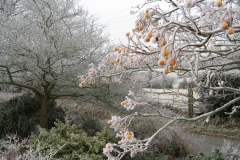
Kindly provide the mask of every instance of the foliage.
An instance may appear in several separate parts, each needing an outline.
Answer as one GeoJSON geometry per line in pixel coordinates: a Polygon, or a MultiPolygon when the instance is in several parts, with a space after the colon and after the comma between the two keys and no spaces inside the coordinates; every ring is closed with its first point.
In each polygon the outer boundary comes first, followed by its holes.
{"type": "Polygon", "coordinates": [[[15,134],[10,135],[12,136],[8,135],[7,136],[3,138],[5,139],[0,139],[0,158],[1,160],[16,159],[20,159],[18,158],[21,154],[22,156],[29,148],[28,144],[28,140],[26,139],[21,139],[15,134]]]}
{"type": "Polygon", "coordinates": [[[173,79],[170,75],[166,75],[166,76],[154,78],[150,81],[150,85],[152,85],[148,87],[150,87],[158,89],[163,88],[168,88],[166,89],[173,88],[172,83],[173,85],[173,79]]]}
{"type": "MultiPolygon", "coordinates": [[[[152,134],[152,133],[156,132],[157,129],[155,125],[152,124],[155,124],[156,119],[150,118],[142,119],[138,117],[133,119],[131,125],[129,127],[130,130],[134,130],[135,132],[135,136],[141,139],[145,138],[152,134]]],[[[159,123],[161,123],[160,121],[159,123]]]]}
{"type": "Polygon", "coordinates": [[[88,136],[86,132],[78,128],[76,124],[71,124],[68,120],[65,124],[60,122],[56,123],[56,127],[54,127],[50,130],[49,131],[40,128],[40,132],[39,135],[34,135],[30,138],[31,148],[31,149],[35,150],[37,146],[38,148],[39,146],[39,151],[42,155],[46,155],[50,153],[51,150],[55,150],[59,148],[61,146],[65,144],[66,144],[54,157],[54,159],[78,159],[83,156],[87,155],[88,158],[94,160],[105,159],[105,157],[102,153],[102,149],[105,145],[107,141],[112,140],[113,140],[106,130],[101,131],[103,132],[99,132],[94,136],[88,136]]]}
{"type": "MultiPolygon", "coordinates": [[[[240,97],[240,93],[234,93],[230,91],[226,90],[222,90],[218,91],[215,91],[214,95],[206,97],[205,103],[212,104],[207,109],[208,112],[216,109],[225,104],[231,100],[237,98],[239,95],[240,97]]],[[[212,81],[212,85],[213,87],[217,87],[219,83],[224,82],[225,87],[226,86],[229,86],[233,88],[238,88],[240,85],[240,74],[236,74],[226,73],[224,74],[219,74],[214,77],[212,81]]],[[[232,112],[234,106],[238,106],[240,105],[240,101],[238,102],[236,102],[220,112],[216,113],[221,117],[225,117],[229,116],[229,114],[225,114],[225,112],[230,113],[232,112]]],[[[236,111],[233,115],[232,113],[231,116],[238,117],[240,116],[239,108],[237,113],[236,111]]]]}
{"type": "Polygon", "coordinates": [[[192,160],[203,160],[201,159],[210,160],[214,159],[219,160],[226,160],[224,154],[223,156],[223,152],[222,154],[219,149],[215,149],[213,152],[207,153],[201,153],[195,157],[189,159],[192,160]]]}
{"type": "Polygon", "coordinates": [[[68,115],[70,121],[71,121],[79,127],[79,129],[81,129],[85,131],[90,136],[94,136],[96,133],[101,131],[102,127],[100,122],[99,119],[96,118],[89,115],[88,113],[84,112],[75,112],[75,114],[71,113],[70,113],[69,117],[68,115]]]}
{"type": "Polygon", "coordinates": [[[153,142],[145,152],[141,152],[136,154],[132,157],[128,154],[123,157],[122,159],[127,160],[133,159],[140,160],[156,160],[154,159],[161,160],[185,159],[186,158],[188,154],[195,155],[198,151],[199,147],[201,144],[201,140],[197,140],[191,135],[185,133],[180,130],[182,129],[176,128],[170,128],[165,130],[155,138],[153,142]]]}
{"type": "MultiPolygon", "coordinates": [[[[59,100],[57,101],[59,106],[60,106],[65,109],[66,115],[66,119],[69,120],[75,124],[81,129],[82,129],[90,135],[92,136],[96,134],[95,133],[100,131],[105,124],[104,120],[108,119],[110,116],[110,111],[115,113],[119,111],[117,108],[119,106],[115,106],[111,108],[101,103],[97,103],[85,102],[77,101],[73,99],[65,99],[63,100],[59,100]],[[114,112],[113,108],[114,109],[116,110],[114,112]]],[[[117,101],[117,99],[114,100],[117,101]]],[[[121,107],[120,110],[122,110],[121,107]]]]}
{"type": "MultiPolygon", "coordinates": [[[[33,126],[38,124],[39,123],[41,103],[41,98],[37,96],[33,96],[30,94],[24,94],[24,95],[17,97],[15,97],[8,101],[2,102],[0,105],[1,112],[0,117],[0,137],[2,137],[9,133],[17,133],[18,135],[19,136],[26,137],[30,135],[32,130],[31,130],[33,126]]],[[[49,128],[53,127],[56,120],[57,119],[61,121],[64,121],[65,114],[63,110],[60,108],[56,107],[56,104],[52,101],[49,105],[48,109],[49,113],[48,117],[48,128],[49,128]]]]}
{"type": "Polygon", "coordinates": [[[187,88],[188,84],[186,78],[184,78],[182,82],[179,83],[178,89],[183,89],[187,88]]]}
{"type": "Polygon", "coordinates": [[[214,159],[219,160],[232,160],[239,159],[240,157],[239,149],[239,145],[234,147],[232,145],[229,141],[224,140],[224,143],[221,149],[215,148],[212,150],[212,152],[201,153],[194,157],[189,158],[189,160],[203,160],[201,159],[210,160],[214,159]],[[232,147],[232,151],[231,149],[232,147]]]}
{"type": "Polygon", "coordinates": [[[62,149],[65,145],[61,146],[56,150],[51,150],[51,151],[48,155],[44,156],[43,157],[39,151],[39,147],[34,151],[29,148],[30,146],[28,139],[19,139],[16,134],[15,136],[13,133],[13,137],[11,137],[7,135],[8,140],[2,139],[0,140],[1,144],[0,156],[1,160],[15,159],[20,160],[18,159],[25,160],[35,159],[44,160],[48,160],[52,159],[58,151],[62,149]],[[33,154],[34,152],[35,154],[35,155],[33,154]]]}

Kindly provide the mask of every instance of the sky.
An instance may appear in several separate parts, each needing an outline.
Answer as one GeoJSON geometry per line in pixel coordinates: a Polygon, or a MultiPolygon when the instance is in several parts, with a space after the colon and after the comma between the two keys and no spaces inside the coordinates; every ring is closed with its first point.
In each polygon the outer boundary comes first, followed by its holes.
{"type": "MultiPolygon", "coordinates": [[[[145,0],[82,0],[81,4],[82,3],[86,9],[88,9],[91,14],[96,14],[99,19],[99,23],[107,25],[107,30],[110,34],[110,40],[115,43],[120,43],[118,42],[126,41],[126,36],[124,35],[128,32],[132,32],[131,31],[134,27],[135,22],[137,14],[133,15],[129,14],[132,9],[131,7],[139,4],[143,4],[147,1],[145,0]]],[[[146,6],[146,7],[151,5],[150,4],[146,6]]],[[[151,6],[153,5],[152,3],[151,6]]]]}

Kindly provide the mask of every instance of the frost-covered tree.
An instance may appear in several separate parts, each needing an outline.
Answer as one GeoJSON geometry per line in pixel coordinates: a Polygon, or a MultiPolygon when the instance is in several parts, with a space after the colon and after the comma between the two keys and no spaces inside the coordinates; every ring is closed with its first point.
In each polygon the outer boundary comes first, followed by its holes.
{"type": "Polygon", "coordinates": [[[16,6],[20,0],[0,0],[0,7],[1,21],[5,20],[6,19],[13,14],[14,14],[14,13],[16,6]]]}
{"type": "MultiPolygon", "coordinates": [[[[149,71],[153,72],[155,76],[164,76],[171,72],[178,72],[178,75],[184,75],[189,74],[190,78],[188,83],[194,83],[202,97],[218,96],[221,91],[230,93],[235,96],[214,110],[199,116],[193,118],[189,118],[174,115],[170,115],[158,108],[155,108],[150,104],[140,101],[131,90],[125,101],[122,102],[123,107],[129,110],[146,107],[150,109],[148,113],[142,113],[138,112],[124,117],[113,116],[109,123],[113,129],[117,132],[117,136],[121,139],[118,144],[108,143],[104,149],[104,153],[111,159],[121,159],[128,151],[132,157],[139,152],[145,151],[149,146],[155,137],[166,127],[176,121],[182,120],[189,121],[197,120],[203,118],[208,122],[210,116],[231,106],[233,110],[230,114],[234,114],[239,107],[240,96],[240,92],[239,88],[231,86],[227,79],[222,78],[222,75],[230,72],[237,72],[239,69],[240,41],[240,16],[239,18],[240,5],[239,0],[167,0],[163,1],[155,0],[149,0],[143,4],[137,5],[132,13],[138,15],[132,32],[127,32],[126,36],[128,40],[128,44],[120,44],[114,48],[115,53],[110,54],[97,66],[93,66],[89,71],[93,75],[85,79],[86,83],[91,79],[96,79],[99,77],[106,79],[115,77],[119,80],[126,75],[136,84],[145,83],[144,76],[136,76],[133,73],[141,71],[149,71]],[[170,120],[149,138],[143,139],[137,139],[134,135],[134,131],[130,131],[128,127],[132,120],[136,116],[144,117],[159,116],[170,120]],[[155,2],[153,7],[145,8],[146,4],[155,2]],[[219,82],[213,84],[213,80],[219,82]]],[[[174,94],[178,96],[183,93],[177,92],[174,94]]]]}
{"type": "MultiPolygon", "coordinates": [[[[83,100],[91,100],[91,97],[101,97],[107,88],[103,85],[99,86],[94,85],[90,87],[82,89],[78,87],[78,79],[76,75],[83,74],[90,63],[96,63],[108,51],[108,37],[103,33],[105,27],[96,23],[96,17],[88,13],[88,11],[78,4],[78,0],[21,0],[19,1],[14,1],[14,6],[12,5],[14,12],[8,12],[4,15],[5,10],[1,10],[1,18],[7,17],[1,22],[0,27],[1,32],[0,55],[1,62],[0,65],[0,84],[7,84],[30,90],[42,98],[40,121],[40,127],[46,127],[47,121],[47,108],[50,101],[65,96],[77,97],[83,100]]],[[[2,1],[2,4],[12,4],[8,1],[2,1]]]]}

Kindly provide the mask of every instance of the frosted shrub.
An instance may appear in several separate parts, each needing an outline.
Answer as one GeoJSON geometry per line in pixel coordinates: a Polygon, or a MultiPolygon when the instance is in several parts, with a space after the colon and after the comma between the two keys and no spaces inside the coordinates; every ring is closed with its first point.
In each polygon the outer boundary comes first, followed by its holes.
{"type": "Polygon", "coordinates": [[[40,153],[43,156],[47,156],[53,151],[59,150],[53,158],[54,159],[64,160],[67,159],[79,159],[87,156],[89,160],[95,160],[104,159],[105,156],[102,153],[102,149],[105,145],[111,138],[106,129],[105,131],[99,132],[94,136],[88,136],[85,131],[79,129],[76,125],[69,122],[64,123],[58,122],[55,127],[48,131],[44,129],[40,129],[40,133],[37,135],[33,135],[30,139],[31,146],[31,150],[36,152],[32,152],[33,155],[36,156],[40,153]]]}

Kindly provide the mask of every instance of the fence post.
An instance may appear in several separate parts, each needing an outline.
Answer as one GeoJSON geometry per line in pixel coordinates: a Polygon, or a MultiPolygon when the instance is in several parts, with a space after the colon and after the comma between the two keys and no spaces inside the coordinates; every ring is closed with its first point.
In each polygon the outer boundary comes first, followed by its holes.
{"type": "Polygon", "coordinates": [[[192,118],[193,116],[193,92],[192,87],[193,89],[193,85],[190,81],[188,84],[188,114],[189,118],[192,118]]]}
{"type": "Polygon", "coordinates": [[[172,101],[173,107],[175,107],[174,104],[175,106],[174,101],[174,95],[173,93],[173,97],[172,101]]]}

